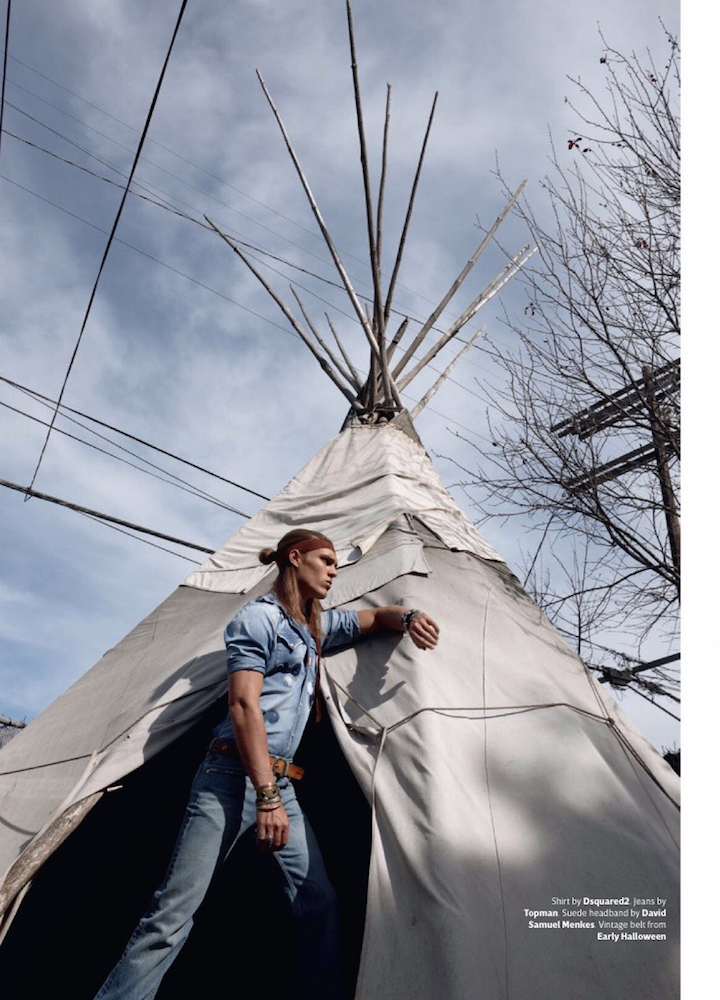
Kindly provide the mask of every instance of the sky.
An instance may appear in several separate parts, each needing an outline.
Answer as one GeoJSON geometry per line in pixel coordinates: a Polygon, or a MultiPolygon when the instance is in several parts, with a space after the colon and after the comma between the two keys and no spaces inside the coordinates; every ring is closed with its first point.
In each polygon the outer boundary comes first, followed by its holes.
{"type": "MultiPolygon", "coordinates": [[[[348,406],[235,254],[200,222],[207,214],[222,228],[276,258],[269,276],[285,291],[289,275],[318,316],[328,309],[360,366],[366,354],[332,269],[255,72],[259,69],[280,111],[319,204],[359,292],[370,287],[344,4],[339,1],[189,0],[139,163],[68,380],[62,402],[270,498],[340,429],[348,406]]],[[[664,31],[678,31],[678,6],[668,0],[530,3],[519,0],[357,3],[354,16],[365,117],[374,168],[378,163],[387,82],[393,86],[386,216],[387,246],[396,242],[433,95],[440,95],[397,296],[397,308],[427,315],[480,241],[478,223],[489,226],[505,203],[496,168],[512,188],[526,178],[528,199],[541,198],[540,182],[548,167],[549,133],[563,141],[574,123],[564,97],[573,93],[568,75],[599,91],[602,85],[600,25],[609,44],[623,52],[662,49],[664,31]]],[[[180,1],[27,0],[12,7],[0,172],[0,376],[56,400],[65,376],[142,130],[180,7],[180,1]]],[[[75,512],[2,488],[0,492],[0,714],[30,720],[188,576],[203,555],[155,538],[156,548],[75,512]]],[[[137,458],[59,417],[35,480],[34,489],[216,550],[264,502],[259,497],[184,466],[95,425],[137,458]],[[216,504],[148,474],[143,457],[212,496],[216,504]],[[63,435],[61,429],[125,458],[128,465],[63,435]]],[[[416,423],[444,483],[470,518],[475,516],[457,468],[478,462],[469,441],[482,433],[485,405],[476,393],[484,375],[482,356],[472,350],[416,423]]],[[[5,382],[0,382],[0,479],[28,486],[45,440],[47,422],[51,409],[5,382]]],[[[680,744],[676,721],[630,694],[621,707],[660,750],[680,744]]],[[[513,526],[490,523],[482,533],[515,569],[526,540],[513,526]]],[[[489,336],[502,334],[501,307],[522,312],[522,292],[511,283],[481,315],[489,336]]],[[[467,284],[466,302],[505,264],[499,249],[489,248],[467,284]]],[[[502,239],[516,253],[526,240],[518,222],[507,222],[502,239]]],[[[417,400],[437,372],[429,372],[405,397],[417,400]]]]}

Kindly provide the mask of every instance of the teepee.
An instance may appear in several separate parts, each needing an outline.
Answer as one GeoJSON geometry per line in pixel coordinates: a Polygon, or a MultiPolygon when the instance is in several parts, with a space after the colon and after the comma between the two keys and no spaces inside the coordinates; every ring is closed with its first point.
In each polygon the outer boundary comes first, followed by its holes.
{"type": "MultiPolygon", "coordinates": [[[[423,355],[423,343],[521,192],[516,192],[437,307],[404,350],[405,319],[391,335],[392,302],[432,118],[431,111],[397,255],[385,292],[380,269],[385,148],[377,208],[373,206],[349,4],[352,61],[375,298],[367,312],[352,287],[276,108],[260,80],[370,349],[370,370],[362,376],[332,325],[326,340],[293,289],[299,318],[229,237],[217,231],[258,277],[351,406],[344,427],[287,486],[96,665],[0,752],[0,911],[3,915],[0,978],[5,987],[21,952],[24,996],[45,995],[34,983],[63,982],[75,998],[91,997],[147,901],[164,866],[190,778],[226,686],[222,628],[241,606],[267,590],[271,580],[256,553],[293,526],[312,527],[334,538],[341,567],[327,606],[360,607],[401,604],[429,611],[442,627],[442,644],[430,655],[397,636],[376,636],[326,657],[321,680],[327,720],[362,796],[357,823],[337,805],[350,776],[319,786],[317,818],[332,808],[328,844],[337,847],[341,880],[358,863],[363,875],[347,893],[358,919],[361,942],[348,994],[360,1000],[564,1000],[612,998],[674,1000],[678,991],[678,793],[676,775],[617,708],[445,491],[412,423],[448,370],[409,414],[400,397],[408,384],[525,262],[530,250],[522,250],[423,355]],[[367,824],[365,849],[354,851],[362,824],[367,824]]],[[[256,912],[256,893],[228,908],[233,919],[256,912]]],[[[321,747],[315,765],[322,775],[330,751],[321,747]]],[[[158,996],[191,995],[177,985],[158,996]]]]}

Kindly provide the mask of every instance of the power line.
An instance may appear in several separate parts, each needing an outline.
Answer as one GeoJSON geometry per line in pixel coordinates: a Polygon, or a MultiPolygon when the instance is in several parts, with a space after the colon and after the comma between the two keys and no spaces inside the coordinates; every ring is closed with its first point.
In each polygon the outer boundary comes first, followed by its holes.
{"type": "MultiPolygon", "coordinates": [[[[286,334],[297,338],[297,334],[287,328],[252,309],[240,302],[147,252],[116,236],[115,242],[125,246],[152,261],[245,311],[286,334]]],[[[20,183],[4,175],[0,175],[7,181],[27,193],[101,233],[107,233],[102,228],[20,183]]],[[[425,409],[438,415],[464,430],[477,436],[482,437],[476,430],[471,429],[433,407],[428,405],[425,409]]],[[[412,395],[406,392],[405,397],[413,402],[417,401],[412,395]]],[[[450,379],[454,384],[456,380],[450,379]]]]}
{"type": "MultiPolygon", "coordinates": [[[[145,194],[135,190],[129,191],[133,196],[149,202],[212,233],[212,228],[202,219],[188,214],[169,201],[157,199],[165,197],[171,198],[178,204],[183,205],[192,211],[196,211],[192,205],[152,185],[136,182],[134,183],[149,193],[145,194]]],[[[312,271],[267,250],[240,239],[239,235],[230,228],[229,232],[237,242],[265,258],[271,259],[343,292],[344,288],[338,282],[320,275],[312,271]]],[[[55,159],[103,181],[103,182],[122,189],[123,185],[55,152],[37,144],[26,138],[6,130],[6,134],[19,141],[55,159]]],[[[47,130],[75,147],[93,159],[126,178],[126,174],[111,162],[99,156],[55,130],[8,102],[9,106],[20,112],[47,130]]],[[[300,286],[320,301],[356,322],[356,318],[345,312],[335,304],[323,299],[313,290],[300,286]]],[[[9,181],[40,198],[43,196],[6,178],[9,181]]],[[[73,216],[89,225],[93,224],[75,215],[73,216]]],[[[50,201],[49,203],[54,205],[64,211],[69,211],[50,201]]],[[[372,301],[361,293],[360,297],[367,301],[372,301]]],[[[270,268],[283,277],[288,278],[281,272],[270,268]]],[[[397,310],[391,310],[397,315],[405,315],[397,310]]],[[[414,322],[421,322],[413,317],[408,317],[414,322]]],[[[291,244],[302,250],[298,244],[291,244]]],[[[103,232],[99,227],[94,227],[103,232]]]]}
{"type": "Polygon", "coordinates": [[[150,107],[124,193],[104,252],[77,340],[65,374],[55,410],[30,484],[30,489],[35,482],[54,424],[59,408],[88,320],[97,289],[122,212],[138,162],[164,78],[165,74],[188,0],[183,0],[175,27],[150,107]]]}
{"type": "Polygon", "coordinates": [[[631,687],[632,691],[646,700],[655,707],[661,710],[678,721],[681,721],[680,717],[675,714],[664,707],[635,687],[631,687]]]}
{"type": "MultiPolygon", "coordinates": [[[[60,409],[74,414],[125,437],[183,464],[195,469],[216,479],[253,495],[268,502],[271,498],[208,469],[187,459],[177,455],[100,419],[61,403],[60,409]]],[[[56,401],[7,377],[0,375],[1,381],[28,394],[32,397],[54,405],[56,401]]]]}
{"type": "MultiPolygon", "coordinates": [[[[152,160],[143,157],[144,162],[164,173],[238,215],[242,218],[283,240],[302,252],[307,253],[324,264],[325,258],[261,222],[241,212],[232,205],[207,192],[152,160]]],[[[149,141],[201,172],[252,201],[286,221],[296,226],[304,232],[316,239],[321,239],[316,233],[275,209],[238,188],[156,140],[149,141]]],[[[60,108],[11,79],[13,86],[29,94],[73,121],[77,122],[85,129],[92,131],[123,149],[131,149],[119,141],[60,108]]],[[[60,132],[50,127],[21,108],[9,102],[9,106],[42,127],[82,150],[88,155],[104,163],[106,162],[60,132]]],[[[48,77],[38,73],[40,76],[76,97],[80,100],[135,132],[138,130],[89,101],[48,77]]],[[[288,261],[284,261],[287,265],[312,275],[319,280],[345,291],[342,286],[331,280],[315,274],[288,261]]],[[[433,302],[424,295],[399,282],[398,285],[425,302],[433,302]]],[[[368,268],[367,262],[355,256],[348,251],[342,250],[343,255],[368,268]]],[[[390,311],[397,315],[404,316],[408,310],[394,308],[390,311]]],[[[32,72],[38,72],[27,64],[11,57],[15,61],[19,62],[32,72]]],[[[410,316],[412,322],[422,323],[422,321],[410,316]]],[[[257,251],[272,256],[268,251],[259,250],[257,251]]],[[[204,224],[192,218],[193,221],[207,228],[204,224]]],[[[110,167],[121,172],[111,164],[106,163],[110,167]]],[[[172,195],[182,204],[188,204],[172,195]]],[[[366,295],[361,297],[371,301],[366,295]]],[[[440,332],[436,326],[431,328],[440,332]]],[[[457,338],[461,343],[463,338],[457,338]]],[[[367,285],[363,280],[361,283],[367,285]]]]}
{"type": "MultiPolygon", "coordinates": [[[[52,135],[85,154],[89,158],[96,161],[114,172],[127,181],[128,173],[111,161],[94,153],[90,149],[8,101],[7,106],[11,108],[52,135]]],[[[6,129],[5,134],[49,156],[76,168],[123,190],[125,185],[110,179],[82,165],[36,143],[26,137],[20,136],[6,129]]],[[[149,193],[164,194],[160,189],[135,179],[134,186],[149,193]]],[[[167,209],[172,210],[172,206],[167,202],[154,202],[167,209]]],[[[137,197],[144,197],[136,190],[131,190],[131,194],[137,197]]],[[[186,203],[176,198],[182,205],[186,203]]]]}
{"type": "MultiPolygon", "coordinates": [[[[151,139],[150,143],[167,152],[181,161],[244,197],[299,229],[315,239],[321,239],[316,232],[227,181],[157,140],[151,139]]],[[[31,71],[112,120],[137,133],[138,129],[37,70],[16,57],[10,56],[11,60],[18,63],[31,71]]],[[[12,85],[28,94],[86,128],[93,131],[123,148],[128,148],[111,136],[103,133],[48,101],[30,89],[18,84],[16,80],[9,78],[12,85]]],[[[196,187],[145,157],[146,162],[165,172],[191,187],[196,187]]],[[[367,262],[344,251],[347,255],[367,268],[367,262]]],[[[280,233],[274,233],[285,239],[280,233]]]]}
{"type": "MultiPolygon", "coordinates": [[[[277,237],[303,253],[307,253],[322,263],[326,263],[325,258],[270,227],[246,214],[212,194],[203,190],[194,184],[150,159],[142,157],[144,163],[158,170],[184,185],[201,194],[204,198],[208,198],[252,224],[277,237]]],[[[11,102],[7,101],[8,106],[41,127],[81,150],[90,156],[123,173],[122,171],[93,154],[78,143],[11,102]]],[[[45,102],[60,113],[83,126],[84,129],[94,132],[100,136],[127,151],[132,151],[129,147],[103,132],[85,123],[54,105],[45,102]]],[[[351,254],[345,254],[356,260],[351,254]]]]}
{"type": "Polygon", "coordinates": [[[200,565],[197,560],[186,556],[180,553],[134,534],[116,525],[100,519],[91,515],[80,512],[89,519],[102,526],[116,531],[137,541],[191,563],[196,566],[200,565]]]}
{"type": "MultiPolygon", "coordinates": [[[[285,333],[298,338],[295,332],[259,313],[249,307],[136,246],[116,236],[115,242],[123,245],[176,274],[192,282],[285,333]]],[[[107,231],[86,219],[5,175],[0,175],[9,183],[15,186],[88,226],[106,235],[107,231]]],[[[338,284],[262,249],[238,239],[237,242],[263,256],[273,259],[310,276],[335,288],[341,288],[338,284]]],[[[137,192],[130,192],[136,196],[149,201],[205,229],[210,229],[207,225],[168,204],[164,204],[137,192]]],[[[336,304],[325,299],[307,286],[298,284],[299,287],[327,306],[349,319],[356,321],[356,319],[336,304]]],[[[116,183],[61,157],[56,157],[111,184],[116,183]]],[[[288,280],[288,276],[263,260],[266,267],[288,280]]],[[[35,147],[53,156],[57,155],[39,147],[35,147]]],[[[35,145],[26,140],[20,139],[30,145],[35,145]]],[[[252,259],[259,259],[251,253],[252,259]]]]}
{"type": "Polygon", "coordinates": [[[6,25],[4,43],[4,51],[2,77],[2,84],[0,94],[0,149],[2,140],[2,127],[4,115],[5,101],[5,91],[7,76],[7,67],[11,10],[11,0],[7,0],[6,9],[6,25]]]}
{"type": "MultiPolygon", "coordinates": [[[[298,336],[291,331],[236,300],[149,253],[117,236],[114,241],[128,248],[183,278],[199,286],[249,313],[256,318],[261,320],[289,335],[298,336]]],[[[75,213],[3,174],[0,175],[3,179],[27,193],[101,233],[107,236],[107,231],[75,213]]]]}
{"type": "MultiPolygon", "coordinates": [[[[268,258],[284,265],[300,273],[305,274],[331,287],[344,292],[344,288],[337,282],[322,276],[312,271],[262,248],[243,240],[231,229],[228,229],[235,241],[242,246],[251,250],[256,254],[260,254],[263,258],[268,258]]],[[[62,156],[35,143],[30,140],[10,132],[5,132],[15,139],[68,165],[72,166],[113,186],[122,188],[123,185],[92,170],[62,156]]],[[[138,191],[130,191],[132,195],[147,201],[188,221],[208,231],[212,232],[212,228],[203,220],[188,214],[169,202],[157,200],[157,196],[153,197],[149,194],[143,194],[138,191]]],[[[19,111],[27,117],[52,133],[79,149],[87,155],[101,163],[110,169],[114,170],[122,176],[126,178],[126,174],[110,162],[102,158],[95,155],[84,147],[29,115],[23,111],[10,104],[10,106],[19,111]]],[[[325,299],[312,289],[300,284],[299,287],[330,308],[357,323],[356,317],[343,310],[340,306],[325,299]]],[[[103,230],[88,221],[60,206],[34,191],[6,178],[11,183],[13,183],[32,194],[63,211],[67,212],[73,217],[103,232],[103,230]]],[[[184,205],[192,211],[195,209],[186,202],[159,189],[143,184],[139,185],[145,190],[149,192],[159,192],[160,196],[165,195],[172,198],[181,205],[184,205]]],[[[132,245],[121,240],[117,240],[125,245],[130,247],[138,252],[142,253],[159,263],[173,270],[170,266],[132,245]]],[[[267,267],[287,280],[290,280],[287,275],[267,263],[267,260],[263,259],[261,262],[267,267]]],[[[371,301],[368,297],[360,294],[361,298],[366,301],[371,301]]],[[[421,322],[413,317],[408,317],[414,322],[420,323],[421,322]]],[[[286,329],[285,327],[278,327],[291,333],[296,336],[294,332],[286,329]]],[[[257,261],[257,258],[252,253],[248,255],[257,261]]],[[[393,308],[392,312],[396,314],[403,315],[393,308]]],[[[187,275],[183,275],[191,280],[196,280],[187,275]]],[[[296,244],[292,244],[302,250],[303,248],[296,244]]],[[[249,310],[254,315],[258,316],[260,315],[249,310]]],[[[206,289],[210,286],[203,285],[206,289]]],[[[179,274],[184,274],[178,271],[179,274]]]]}
{"type": "MultiPolygon", "coordinates": [[[[260,248],[254,247],[253,248],[251,244],[243,243],[243,245],[251,247],[258,253],[284,263],[285,265],[310,275],[318,280],[319,280],[334,287],[339,288],[336,282],[331,281],[331,280],[318,275],[313,272],[303,268],[291,262],[272,254],[267,251],[260,248]]],[[[37,71],[32,67],[25,63],[20,60],[15,60],[23,65],[32,72],[37,72],[39,76],[40,76],[57,86],[71,94],[77,97],[85,103],[99,111],[104,114],[105,114],[129,128],[133,128],[131,126],[107,112],[83,98],[67,88],[41,73],[37,71]]],[[[124,146],[116,140],[109,136],[108,136],[96,129],[92,129],[92,126],[89,126],[85,123],[71,115],[70,115],[64,110],[59,108],[33,92],[21,86],[13,81],[13,85],[37,98],[39,100],[58,111],[67,117],[71,118],[73,120],[78,122],[86,128],[90,128],[94,131],[108,139],[119,145],[123,148],[129,148],[124,146]]],[[[12,106],[18,111],[35,122],[43,127],[48,129],[52,132],[57,135],[61,138],[71,143],[77,147],[81,149],[88,155],[111,167],[113,169],[122,174],[123,173],[119,169],[96,156],[88,150],[76,143],[72,140],[60,133],[46,125],[38,119],[37,119],[30,115],[22,109],[16,108],[13,104],[12,106]]],[[[195,224],[203,226],[203,228],[208,228],[203,222],[198,219],[193,218],[184,213],[173,206],[167,203],[153,202],[166,209],[173,212],[186,219],[195,223],[195,224]]],[[[181,156],[168,147],[163,146],[159,143],[155,143],[165,149],[173,155],[177,156],[179,159],[183,160],[192,166],[207,173],[222,183],[226,183],[220,178],[215,177],[215,175],[211,174],[203,168],[189,160],[181,156]]],[[[319,296],[313,290],[305,288],[307,292],[326,304],[331,306],[331,308],[336,309],[342,313],[342,314],[347,316],[349,314],[342,312],[344,311],[332,303],[326,302],[328,301],[319,296]]],[[[188,184],[188,186],[192,187],[196,190],[200,191],[200,189],[174,174],[162,167],[157,164],[152,164],[167,173],[171,176],[185,184],[188,184]]],[[[79,169],[85,170],[88,172],[109,183],[114,183],[106,178],[102,178],[100,174],[96,174],[92,171],[87,171],[87,168],[82,167],[78,164],[73,164],[72,161],[67,160],[61,157],[56,157],[62,160],[67,163],[74,165],[79,169]]],[[[468,387],[461,382],[457,381],[456,379],[450,378],[449,381],[473,395],[481,398],[478,394],[468,387]]],[[[261,202],[256,202],[259,204],[283,218],[287,219],[287,221],[294,222],[292,219],[288,219],[280,213],[273,209],[269,206],[261,202]]],[[[256,199],[252,199],[250,195],[248,195],[240,189],[233,188],[235,190],[247,197],[251,198],[251,200],[257,201],[256,199]]],[[[42,147],[36,146],[36,148],[40,149],[48,154],[48,155],[55,156],[57,155],[48,150],[42,150],[42,147]]],[[[232,211],[237,212],[237,211],[234,207],[222,202],[218,203],[223,204],[232,211]]],[[[268,229],[268,227],[262,226],[265,228],[284,239],[288,239],[280,234],[268,229]]],[[[26,142],[30,145],[36,145],[27,140],[16,137],[22,141],[26,142]]],[[[411,321],[420,323],[420,321],[410,316],[411,321]]],[[[145,197],[135,192],[131,192],[139,197],[145,197]]],[[[251,220],[254,224],[263,225],[260,223],[256,223],[256,220],[251,220]]],[[[165,262],[157,261],[165,266],[169,267],[170,266],[163,263],[165,262]]],[[[204,285],[200,282],[196,282],[203,287],[209,287],[204,285]]],[[[146,185],[142,185],[147,190],[151,190],[146,185]]],[[[305,229],[305,231],[313,235],[310,230],[305,229]]],[[[219,200],[214,198],[214,196],[210,195],[214,200],[219,201],[219,200]]],[[[153,162],[146,159],[146,162],[151,163],[153,162]]],[[[180,201],[181,204],[187,204],[181,200],[180,201]]],[[[195,280],[186,275],[190,280],[195,280]]],[[[208,195],[204,192],[201,192],[206,196],[208,195]]],[[[156,258],[149,257],[151,259],[156,260],[156,258]]],[[[146,200],[154,201],[151,198],[146,200]]],[[[226,185],[232,188],[233,186],[231,185],[226,185]]],[[[394,314],[397,310],[393,309],[394,314]]],[[[470,360],[468,363],[473,364],[470,360]]],[[[243,216],[244,218],[248,218],[247,216],[243,216]]],[[[292,245],[298,246],[296,243],[292,245]]],[[[275,272],[281,274],[283,272],[275,272]]],[[[286,275],[282,275],[283,277],[287,277],[286,275]]],[[[420,296],[421,298],[425,298],[424,296],[420,296]]],[[[298,226],[300,224],[294,223],[298,226]]],[[[303,229],[306,227],[299,227],[303,229]]],[[[300,247],[301,250],[305,248],[300,247]]],[[[274,271],[276,269],[270,268],[274,271]]],[[[181,274],[183,272],[176,272],[181,274]]],[[[217,292],[216,292],[216,294],[222,294],[217,292]]],[[[138,251],[142,253],[144,251],[138,251]]],[[[419,294],[418,292],[413,294],[419,294]]],[[[350,318],[354,319],[354,317],[350,317],[350,318]]],[[[458,338],[458,339],[462,340],[462,338],[458,338]]],[[[282,329],[286,329],[284,328],[280,327],[282,329]]],[[[476,367],[480,366],[474,365],[476,367]]]]}
{"type": "Polygon", "coordinates": [[[28,497],[32,497],[56,504],[111,524],[123,526],[132,530],[178,544],[210,555],[214,554],[215,550],[160,532],[156,531],[116,517],[40,492],[0,478],[0,486],[22,493],[28,497]]]}
{"type": "MultiPolygon", "coordinates": [[[[318,233],[227,181],[157,140],[149,140],[152,144],[165,151],[190,166],[294,226],[316,240],[323,240],[318,233]]],[[[11,55],[12,60],[106,116],[134,132],[139,131],[133,126],[37,70],[30,65],[11,55]]],[[[117,140],[96,129],[48,101],[11,79],[12,84],[72,120],[93,131],[124,149],[129,149],[117,140]]],[[[210,195],[213,199],[259,227],[263,228],[301,250],[310,254],[320,260],[325,259],[291,240],[282,234],[243,214],[233,207],[210,195]]],[[[192,188],[207,196],[207,193],[170,171],[145,157],[145,161],[192,188]]],[[[343,254],[366,268],[370,268],[367,261],[354,255],[348,251],[338,248],[343,254]]],[[[401,287],[427,302],[431,301],[427,297],[399,282],[401,287]]]]}
{"type": "MultiPolygon", "coordinates": [[[[272,325],[286,333],[296,336],[293,332],[226,295],[135,246],[118,238],[117,241],[153,261],[220,297],[243,309],[252,315],[272,325]]],[[[262,255],[308,275],[335,288],[341,288],[337,283],[259,247],[242,240],[235,236],[242,245],[262,255]]],[[[94,224],[16,181],[5,178],[10,182],[36,197],[100,232],[105,232],[102,228],[94,224]]],[[[80,149],[92,158],[97,160],[120,174],[126,176],[121,170],[108,161],[104,160],[27,113],[18,108],[21,113],[66,141],[80,149]]],[[[204,222],[191,216],[168,203],[159,202],[136,191],[130,191],[134,195],[149,201],[203,228],[209,228],[204,222]]],[[[13,134],[13,137],[77,168],[89,173],[110,184],[116,183],[72,161],[66,159],[28,140],[13,134]]],[[[319,296],[316,292],[306,286],[299,286],[317,299],[343,315],[355,321],[355,317],[351,316],[340,307],[319,296]]],[[[474,430],[466,427],[452,418],[446,416],[432,407],[427,408],[471,433],[476,434],[474,430]]],[[[483,398],[467,386],[453,378],[448,378],[451,382],[477,398],[483,398]]],[[[288,276],[279,271],[264,261],[265,265],[288,280],[288,276]]],[[[421,321],[409,315],[408,318],[413,322],[420,323],[421,321]]],[[[140,185],[148,191],[153,189],[145,185],[140,185]]],[[[393,308],[392,313],[404,314],[393,308]]],[[[457,338],[461,343],[463,338],[457,338]]],[[[186,204],[180,200],[181,204],[186,204]]],[[[439,332],[443,332],[434,327],[439,332]]],[[[412,400],[412,396],[407,397],[412,400]]],[[[431,369],[436,370],[430,365],[431,369]]]]}
{"type": "MultiPolygon", "coordinates": [[[[192,211],[200,211],[185,201],[155,186],[135,181],[135,183],[150,194],[144,195],[136,191],[130,191],[134,196],[150,202],[199,226],[205,230],[212,231],[211,227],[203,220],[188,214],[177,208],[177,204],[183,205],[192,211]],[[176,204],[165,200],[159,201],[149,195],[154,193],[156,197],[171,198],[176,204]]],[[[311,277],[344,293],[344,286],[332,279],[320,275],[278,255],[241,239],[237,232],[225,224],[230,235],[243,246],[253,250],[264,257],[274,260],[311,277]]],[[[81,151],[86,155],[126,178],[126,173],[110,161],[96,155],[88,149],[62,133],[46,124],[10,102],[9,106],[33,122],[81,151]]],[[[261,227],[271,234],[279,237],[301,251],[309,253],[316,259],[324,262],[323,258],[315,254],[279,233],[241,213],[232,206],[203,191],[199,188],[158,165],[146,160],[148,162],[162,170],[170,176],[197,191],[205,197],[209,197],[219,204],[245,219],[261,227]]],[[[19,136],[6,130],[6,134],[10,135],[17,140],[79,170],[89,174],[109,184],[122,188],[123,185],[39,145],[24,137],[19,136]]],[[[325,304],[357,323],[356,317],[342,310],[339,306],[324,299],[312,290],[304,287],[304,290],[325,304]]],[[[397,316],[405,316],[408,311],[392,308],[391,312],[397,316]]],[[[408,320],[421,325],[422,321],[408,314],[408,320]]],[[[359,297],[368,302],[373,300],[369,297],[359,292],[359,297]]],[[[431,328],[440,333],[444,332],[435,326],[431,328]]],[[[288,278],[282,272],[276,271],[283,277],[288,278]]]]}
{"type": "MultiPolygon", "coordinates": [[[[187,214],[165,198],[171,198],[177,203],[184,206],[192,211],[196,211],[192,205],[152,185],[135,182],[149,194],[143,194],[138,191],[130,191],[134,196],[147,201],[200,227],[209,231],[211,227],[201,219],[187,214]],[[160,197],[164,200],[156,200],[160,197]]],[[[291,261],[272,253],[264,248],[256,246],[241,239],[238,234],[229,227],[228,231],[235,241],[265,258],[261,263],[285,279],[290,280],[287,275],[267,263],[267,259],[273,260],[301,273],[305,274],[331,287],[344,292],[344,288],[338,282],[320,275],[291,261]]],[[[23,110],[8,102],[10,107],[19,112],[29,119],[83,152],[88,156],[124,177],[128,176],[122,170],[112,163],[98,156],[78,143],[29,114],[23,110]]],[[[99,179],[106,183],[122,188],[121,184],[106,177],[79,164],[14,133],[6,132],[17,140],[62,162],[99,179]]],[[[348,313],[336,304],[329,301],[307,286],[301,285],[299,287],[321,302],[352,321],[357,322],[356,317],[348,313]]],[[[10,181],[30,193],[76,218],[95,228],[99,231],[104,232],[101,228],[60,206],[34,191],[21,185],[16,182],[10,181]]],[[[198,281],[172,267],[132,245],[123,241],[118,241],[141,253],[160,264],[180,274],[223,297],[228,298],[198,281]]],[[[453,377],[448,377],[448,381],[456,385],[477,398],[482,399],[481,395],[453,377]]],[[[393,307],[390,312],[398,316],[405,316],[412,322],[421,325],[422,321],[413,316],[406,311],[393,307]]],[[[370,302],[373,300],[359,292],[359,297],[365,301],[370,302]]],[[[238,211],[210,195],[219,203],[236,212],[238,211]]],[[[441,334],[444,333],[437,325],[430,328],[441,334]]],[[[470,364],[474,367],[481,367],[468,359],[466,363],[470,364]]],[[[281,235],[263,226],[267,231],[277,235],[281,235]]],[[[294,335],[294,333],[283,327],[277,327],[294,335]]],[[[169,175],[187,184],[187,183],[173,174],[169,175]]],[[[440,371],[432,365],[428,365],[431,370],[440,371]]],[[[459,342],[466,343],[461,337],[456,337],[459,342]]],[[[304,249],[297,244],[287,241],[300,249],[304,249]]],[[[195,185],[188,185],[202,193],[195,185]]],[[[248,309],[254,315],[260,315],[248,309]]],[[[248,308],[237,302],[243,308],[248,308]]]]}
{"type": "MultiPolygon", "coordinates": [[[[89,441],[56,427],[56,432],[148,475],[159,480],[184,491],[195,497],[206,500],[221,508],[248,519],[251,516],[207,493],[196,488],[191,484],[118,444],[98,432],[84,426],[78,421],[72,421],[90,433],[95,434],[102,439],[170,477],[169,479],[142,467],[89,441]]],[[[49,426],[48,422],[10,405],[4,401],[0,401],[1,406],[43,426],[49,426]]],[[[72,419],[65,415],[66,419],[72,419]]],[[[41,404],[49,406],[52,404],[41,404]]]]}
{"type": "MultiPolygon", "coordinates": [[[[66,405],[61,403],[60,410],[66,410],[93,422],[141,444],[155,451],[157,451],[183,464],[185,464],[212,477],[236,487],[265,500],[271,499],[216,473],[206,469],[199,465],[174,454],[148,442],[143,439],[124,431],[98,419],[66,405]]],[[[4,376],[0,375],[0,380],[13,387],[40,401],[47,401],[48,404],[52,404],[54,401],[40,393],[10,379],[4,376]]],[[[144,539],[131,535],[129,536],[137,538],[136,539],[161,550],[187,560],[187,558],[178,553],[173,552],[173,551],[157,545],[144,539]]],[[[83,443],[90,447],[97,448],[90,442],[85,442],[75,436],[68,433],[60,428],[55,428],[59,433],[65,435],[83,443]]],[[[39,420],[37,418],[18,410],[6,403],[0,402],[1,405],[22,415],[34,420],[39,420]]],[[[80,510],[79,512],[84,513],[103,524],[102,518],[104,516],[94,512],[80,510]]],[[[218,501],[213,501],[222,507],[245,517],[249,517],[249,515],[243,513],[218,501]]],[[[190,490],[190,492],[204,499],[213,499],[202,491],[198,491],[190,490]]],[[[115,456],[103,449],[97,449],[120,461],[125,461],[118,456],[115,456]]],[[[103,439],[108,441],[118,447],[122,447],[115,443],[100,435],[103,439]]],[[[129,532],[123,531],[118,527],[114,528],[124,534],[129,534],[129,532]]],[[[77,422],[84,429],[93,433],[91,428],[85,427],[77,422]]],[[[114,527],[114,524],[105,523],[104,526],[109,527],[114,527]]],[[[138,457],[142,461],[148,461],[140,456],[134,455],[134,457],[138,457]]],[[[68,506],[73,510],[72,505],[66,503],[63,505],[68,506]]],[[[126,463],[136,468],[132,463],[126,463]]],[[[165,470],[168,475],[174,475],[165,470]]],[[[68,420],[67,414],[63,414],[68,420]]],[[[450,419],[448,416],[443,419],[450,419]]],[[[64,503],[58,500],[57,503],[64,503]]],[[[147,471],[142,469],[139,471],[147,471]]],[[[47,499],[45,496],[41,498],[47,499]]],[[[158,536],[161,537],[168,537],[166,536],[158,536]]]]}

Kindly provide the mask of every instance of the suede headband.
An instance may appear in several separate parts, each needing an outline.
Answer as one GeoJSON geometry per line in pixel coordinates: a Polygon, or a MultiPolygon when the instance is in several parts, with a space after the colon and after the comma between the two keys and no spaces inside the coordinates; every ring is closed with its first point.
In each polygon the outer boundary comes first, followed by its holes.
{"type": "Polygon", "coordinates": [[[335,552],[335,549],[332,541],[324,537],[312,537],[296,543],[291,543],[278,550],[276,560],[279,563],[288,561],[288,555],[289,551],[294,550],[301,552],[306,552],[321,548],[328,548],[335,552]]]}

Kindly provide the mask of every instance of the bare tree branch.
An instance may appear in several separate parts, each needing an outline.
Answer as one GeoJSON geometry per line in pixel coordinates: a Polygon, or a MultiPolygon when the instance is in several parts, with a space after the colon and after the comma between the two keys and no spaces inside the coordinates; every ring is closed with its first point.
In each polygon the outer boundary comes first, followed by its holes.
{"type": "Polygon", "coordinates": [[[679,543],[676,532],[679,503],[679,235],[680,231],[679,50],[676,40],[667,34],[667,57],[661,69],[649,54],[626,56],[609,47],[601,34],[606,81],[605,92],[597,96],[575,80],[577,126],[562,147],[552,144],[551,171],[541,184],[545,197],[533,206],[523,199],[516,209],[539,249],[534,263],[522,271],[528,301],[522,317],[504,317],[512,336],[482,342],[494,378],[481,391],[487,404],[489,444],[474,445],[481,454],[480,470],[466,481],[481,519],[514,519],[543,534],[539,544],[529,536],[527,582],[531,592],[584,657],[618,655],[598,641],[614,629],[636,650],[651,637],[676,642],[679,595],[679,543]]]}

